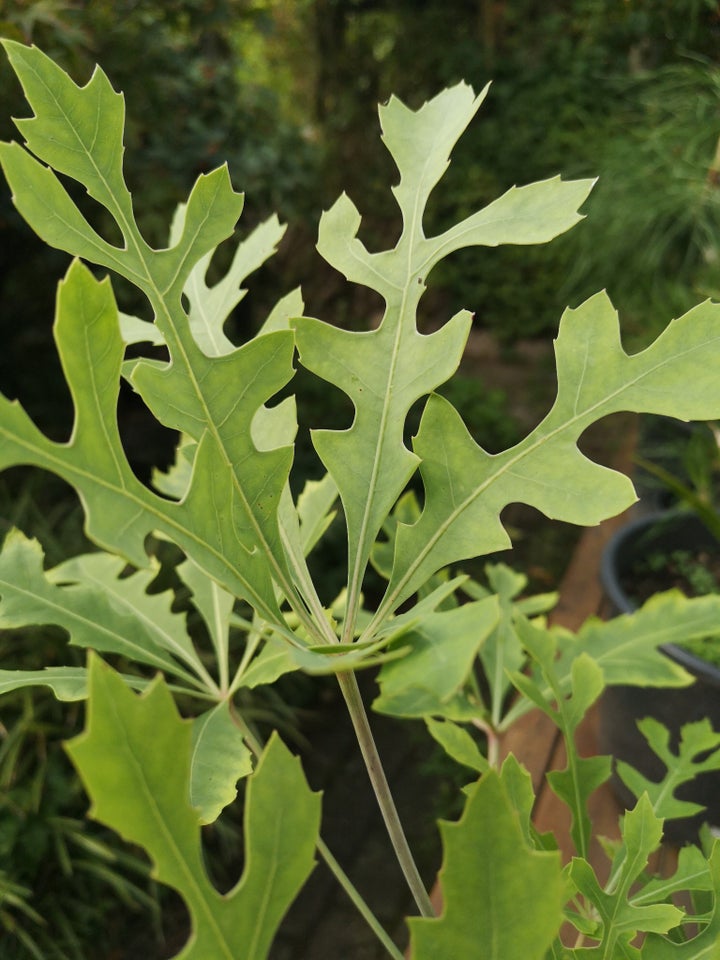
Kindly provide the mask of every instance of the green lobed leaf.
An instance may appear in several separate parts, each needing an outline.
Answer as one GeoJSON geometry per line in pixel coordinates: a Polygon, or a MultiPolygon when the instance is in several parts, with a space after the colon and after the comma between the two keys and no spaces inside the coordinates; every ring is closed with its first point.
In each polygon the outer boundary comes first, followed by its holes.
{"type": "Polygon", "coordinates": [[[683,920],[683,912],[675,906],[665,903],[636,904],[631,898],[632,887],[646,868],[650,854],[659,846],[662,835],[662,821],[655,816],[647,796],[642,796],[634,809],[625,814],[622,824],[622,844],[611,866],[612,883],[603,890],[587,860],[573,859],[569,873],[578,890],[593,905],[601,920],[601,928],[598,934],[598,945],[577,951],[577,956],[593,960],[613,960],[621,958],[640,958],[641,952],[631,944],[638,932],[666,933],[683,920]]]}
{"type": "Polygon", "coordinates": [[[122,555],[137,567],[146,566],[145,537],[157,529],[181,546],[202,568],[232,594],[248,597],[271,616],[277,606],[266,555],[249,547],[245,513],[238,507],[235,487],[224,454],[213,435],[205,434],[195,453],[191,485],[180,504],[155,495],[137,480],[127,461],[118,432],[116,414],[120,369],[124,347],[118,328],[117,311],[108,281],[97,282],[86,268],[75,261],[60,286],[55,331],[60,357],[75,405],[75,423],[69,443],[52,443],[37,430],[20,406],[0,397],[0,469],[17,464],[33,464],[55,472],[77,489],[85,508],[87,532],[98,544],[122,555]]]}
{"type": "MultiPolygon", "coordinates": [[[[128,379],[160,422],[189,436],[199,444],[210,441],[215,452],[212,469],[227,476],[224,502],[230,507],[234,532],[248,553],[257,552],[253,564],[267,566],[271,558],[283,568],[285,564],[277,516],[283,490],[287,482],[292,460],[292,446],[259,449],[252,436],[252,424],[258,411],[292,376],[293,337],[289,331],[280,331],[252,340],[229,355],[207,358],[194,343],[182,342],[182,351],[186,358],[186,366],[141,360],[126,368],[128,379]]],[[[199,470],[196,456],[195,473],[199,470]]]]}
{"type": "Polygon", "coordinates": [[[393,575],[378,618],[411,595],[435,570],[462,559],[505,548],[511,543],[498,517],[506,504],[518,501],[531,505],[551,518],[590,526],[625,509],[636,497],[627,477],[592,462],[577,449],[577,440],[592,422],[620,410],[665,414],[686,419],[710,419],[720,414],[720,381],[713,375],[720,362],[720,305],[707,302],[674,321],[648,349],[629,357],[621,347],[616,314],[605,293],[599,293],[574,310],[565,310],[556,342],[558,396],[549,414],[525,440],[502,454],[490,455],[477,445],[450,404],[435,394],[427,403],[413,450],[421,458],[425,497],[424,512],[414,526],[399,526],[393,575]]]}
{"type": "MultiPolygon", "coordinates": [[[[206,356],[221,356],[233,352],[235,346],[224,333],[223,327],[231,312],[248,292],[240,286],[248,275],[264,263],[275,251],[285,229],[274,215],[254,229],[247,238],[237,245],[231,264],[226,273],[212,286],[207,286],[206,277],[214,251],[207,252],[195,265],[188,276],[183,292],[189,301],[188,320],[196,342],[206,356]]],[[[176,212],[171,229],[170,241],[171,247],[182,234],[186,210],[182,204],[176,212]]]]}
{"type": "Polygon", "coordinates": [[[0,164],[12,192],[13,201],[19,212],[41,239],[52,247],[66,251],[74,256],[82,257],[110,269],[120,269],[121,259],[118,250],[102,238],[91,228],[54,173],[16,143],[0,143],[0,164]]]}
{"type": "Polygon", "coordinates": [[[394,249],[371,254],[357,237],[361,215],[344,193],[320,221],[318,248],[322,256],[349,279],[378,291],[387,305],[378,329],[356,334],[305,317],[295,322],[300,360],[306,367],[347,394],[355,405],[355,418],[347,431],[314,431],[312,440],[325,466],[336,481],[347,521],[349,552],[349,611],[347,637],[352,635],[360,585],[375,540],[388,513],[420,461],[402,442],[406,416],[413,403],[447,380],[457,368],[468,335],[471,318],[467,312],[459,313],[434,334],[420,336],[415,316],[430,270],[443,256],[465,245],[549,239],[577,221],[577,206],[589,192],[589,181],[568,191],[561,182],[533,185],[532,195],[541,194],[545,203],[527,206],[525,220],[514,201],[500,200],[497,213],[489,209],[483,227],[468,225],[456,235],[426,238],[422,222],[427,199],[446,169],[453,146],[484,99],[462,82],[431,100],[415,112],[393,97],[380,111],[383,139],[400,171],[400,184],[392,189],[402,214],[402,233],[394,249]]]}
{"type": "Polygon", "coordinates": [[[561,634],[559,645],[562,665],[568,664],[583,650],[593,657],[602,669],[606,684],[637,684],[643,686],[686,686],[690,681],[690,676],[683,668],[665,655],[659,648],[663,645],[691,638],[706,636],[714,631],[720,618],[720,597],[714,596],[688,598],[678,591],[674,590],[654,595],[637,611],[604,621],[592,618],[585,622],[574,639],[569,634],[561,634]]]}
{"type": "Polygon", "coordinates": [[[192,748],[190,766],[190,803],[198,811],[200,824],[207,824],[215,821],[223,809],[234,801],[237,795],[236,785],[238,780],[252,773],[252,753],[245,744],[237,726],[231,718],[229,702],[225,701],[193,720],[192,735],[192,748]]]}
{"type": "MultiPolygon", "coordinates": [[[[606,685],[631,683],[641,685],[679,687],[688,685],[692,680],[690,674],[658,648],[662,645],[691,637],[706,636],[715,630],[720,616],[720,598],[712,596],[688,598],[678,591],[670,591],[654,596],[635,612],[603,621],[596,618],[587,619],[576,635],[557,626],[551,629],[558,655],[552,671],[559,689],[567,692],[570,688],[573,664],[580,655],[590,656],[600,668],[606,685]]],[[[508,712],[501,723],[504,730],[530,708],[520,700],[508,712]]],[[[531,677],[542,690],[542,696],[549,697],[550,689],[536,670],[531,677]]],[[[528,626],[521,620],[519,630],[539,631],[539,625],[528,626]]]]}
{"type": "Polygon", "coordinates": [[[412,223],[418,211],[422,213],[433,189],[447,170],[452,149],[483,102],[489,90],[489,84],[477,96],[468,84],[462,82],[451,88],[443,91],[414,111],[410,109],[395,96],[379,108],[383,142],[393,158],[401,176],[400,183],[393,188],[393,194],[404,216],[405,224],[412,223]]]}
{"type": "MultiPolygon", "coordinates": [[[[174,290],[178,296],[194,264],[231,234],[242,209],[243,198],[233,191],[225,167],[199,177],[187,202],[184,229],[172,248],[155,252],[143,241],[134,222],[131,199],[122,175],[124,109],[122,97],[114,92],[100,67],[85,88],[77,85],[39,49],[7,40],[2,43],[36,116],[18,122],[18,127],[26,136],[29,149],[56,170],[79,181],[113,216],[123,236],[124,246],[115,247],[103,240],[89,226],[51,169],[38,162],[29,152],[15,144],[0,144],[0,159],[18,209],[40,237],[53,246],[117,271],[141,288],[152,300],[154,292],[174,290]]],[[[170,330],[163,329],[166,341],[170,330]]],[[[162,328],[165,318],[158,317],[162,328]]]]}
{"type": "Polygon", "coordinates": [[[561,925],[564,889],[559,854],[537,851],[528,846],[514,808],[498,775],[491,771],[472,787],[463,815],[458,823],[441,823],[444,858],[439,878],[445,906],[438,919],[409,919],[412,960],[457,960],[461,957],[483,956],[483,960],[543,960],[561,925]]]}
{"type": "Polygon", "coordinates": [[[680,785],[693,779],[702,772],[720,770],[720,734],[714,731],[711,723],[707,718],[693,723],[686,724],[681,728],[679,741],[676,752],[670,748],[670,733],[664,725],[652,717],[646,717],[638,721],[638,727],[653,751],[667,768],[661,782],[653,782],[623,761],[617,762],[617,772],[628,788],[637,796],[647,793],[657,816],[665,819],[680,818],[693,815],[703,809],[698,803],[677,799],[675,792],[680,785]]]}
{"type": "MultiPolygon", "coordinates": [[[[28,146],[83,184],[105,205],[123,233],[124,245],[114,248],[93,233],[53,173],[17,145],[4,145],[0,156],[18,208],[38,234],[52,244],[114,270],[139,287],[148,297],[171,358],[168,364],[138,360],[128,368],[134,384],[158,418],[192,436],[199,445],[195,465],[195,490],[188,493],[187,512],[195,521],[220,494],[229,516],[223,520],[252,557],[248,566],[265,582],[252,587],[266,612],[275,614],[271,575],[292,596],[294,592],[278,530],[277,510],[292,458],[291,449],[258,451],[251,440],[248,427],[258,408],[292,377],[293,334],[286,330],[262,336],[211,364],[197,345],[180,297],[194,267],[232,233],[244,200],[232,190],[226,167],[199,177],[183,210],[184,216],[167,250],[153,250],[145,243],[135,223],[129,196],[121,181],[123,110],[100,70],[87,88],[77,86],[39,50],[8,42],[7,49],[36,115],[24,128],[32,131],[28,146]],[[204,509],[198,509],[200,487],[204,509]]],[[[105,404],[100,418],[110,426],[114,421],[114,410],[105,404]]],[[[91,530],[98,530],[98,510],[90,523],[91,530]]],[[[114,349],[107,350],[108,364],[114,366],[114,349]]],[[[212,575],[218,577],[198,556],[194,558],[212,575]]],[[[117,506],[105,515],[124,509],[116,497],[117,506]]],[[[138,525],[138,509],[134,506],[134,523],[138,525]]],[[[137,548],[132,557],[141,566],[137,548]]],[[[120,518],[119,529],[125,531],[126,525],[120,518]]]]}
{"type": "Polygon", "coordinates": [[[155,878],[179,892],[189,910],[192,927],[191,938],[175,960],[261,960],[266,957],[279,922],[313,867],[320,815],[319,796],[309,791],[298,763],[276,737],[272,738],[249,782],[245,814],[246,859],[243,877],[224,897],[210,883],[203,864],[200,839],[200,816],[190,803],[191,724],[180,719],[166,686],[158,679],[141,698],[131,693],[119,677],[93,656],[90,665],[90,695],[86,730],[66,747],[92,799],[91,816],[120,833],[128,841],[143,846],[153,861],[155,878]]]}
{"type": "Polygon", "coordinates": [[[643,885],[641,889],[631,896],[632,904],[639,905],[655,902],[666,902],[675,894],[684,891],[695,894],[713,892],[714,890],[711,866],[708,859],[698,846],[690,844],[680,848],[678,852],[678,865],[674,873],[668,877],[655,877],[643,885]]]}
{"type": "Polygon", "coordinates": [[[15,121],[29,148],[37,157],[56,170],[84,183],[91,197],[106,206],[121,197],[126,214],[131,208],[131,198],[124,181],[122,167],[124,115],[124,100],[122,94],[115,93],[103,71],[97,67],[88,83],[80,89],[64,71],[37,48],[6,40],[4,45],[11,64],[21,83],[28,102],[37,115],[33,118],[15,121]]]}

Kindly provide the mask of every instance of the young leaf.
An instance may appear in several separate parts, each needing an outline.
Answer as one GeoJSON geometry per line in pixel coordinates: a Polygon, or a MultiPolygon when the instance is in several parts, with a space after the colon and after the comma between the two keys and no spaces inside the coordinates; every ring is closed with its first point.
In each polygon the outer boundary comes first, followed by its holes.
{"type": "Polygon", "coordinates": [[[515,810],[497,773],[489,772],[471,789],[464,813],[459,823],[441,823],[444,857],[440,878],[445,908],[438,919],[409,919],[412,960],[457,960],[462,957],[482,956],[484,960],[542,960],[561,924],[564,888],[559,857],[556,853],[536,851],[528,846],[515,810]]]}
{"type": "Polygon", "coordinates": [[[91,815],[131,841],[144,847],[153,861],[155,878],[177,890],[187,905],[192,922],[192,936],[175,960],[234,960],[238,957],[259,960],[266,957],[279,922],[312,869],[320,815],[319,796],[309,791],[298,763],[278,739],[273,736],[249,782],[245,817],[246,861],[242,880],[224,897],[210,883],[202,861],[199,814],[190,804],[191,724],[180,720],[166,686],[158,679],[142,697],[135,696],[112,671],[93,656],[90,665],[90,696],[86,730],[66,747],[92,799],[91,815]]]}
{"type": "Polygon", "coordinates": [[[517,673],[512,676],[513,682],[529,701],[534,703],[556,723],[564,737],[567,755],[567,766],[564,770],[547,773],[548,782],[556,795],[568,805],[572,816],[571,835],[578,854],[585,858],[588,854],[592,826],[587,809],[588,797],[611,776],[611,762],[609,757],[580,757],[575,744],[575,732],[590,707],[602,692],[603,686],[602,672],[596,663],[584,652],[572,663],[569,690],[565,689],[556,671],[555,640],[552,632],[535,627],[519,617],[517,623],[518,632],[523,644],[534,661],[541,680],[517,673]]]}
{"type": "Polygon", "coordinates": [[[662,821],[657,818],[647,797],[643,795],[634,809],[625,815],[622,827],[623,843],[614,860],[611,869],[612,885],[603,890],[587,860],[574,859],[569,873],[579,892],[593,904],[602,922],[598,937],[599,943],[595,947],[578,951],[577,956],[593,960],[610,960],[614,958],[640,958],[640,951],[630,945],[638,932],[666,933],[683,920],[683,911],[667,903],[634,904],[631,897],[632,887],[646,867],[650,855],[659,845],[662,835],[662,821]]]}
{"type": "Polygon", "coordinates": [[[514,625],[515,615],[514,600],[526,585],[527,579],[503,564],[489,565],[486,569],[490,585],[499,598],[500,616],[497,625],[479,651],[479,657],[484,669],[489,689],[489,710],[493,727],[497,729],[500,725],[502,712],[512,685],[510,675],[520,670],[525,662],[526,656],[523,650],[514,625]]]}
{"type": "Polygon", "coordinates": [[[674,792],[682,783],[692,780],[700,773],[720,769],[720,734],[713,730],[711,722],[707,719],[684,725],[681,730],[677,753],[670,749],[670,734],[666,727],[651,716],[638,721],[638,727],[650,746],[666,767],[666,772],[660,782],[652,782],[622,760],[617,763],[617,771],[623,781],[636,796],[646,793],[649,797],[656,815],[664,819],[680,818],[693,815],[703,809],[698,803],[677,799],[674,792]]]}

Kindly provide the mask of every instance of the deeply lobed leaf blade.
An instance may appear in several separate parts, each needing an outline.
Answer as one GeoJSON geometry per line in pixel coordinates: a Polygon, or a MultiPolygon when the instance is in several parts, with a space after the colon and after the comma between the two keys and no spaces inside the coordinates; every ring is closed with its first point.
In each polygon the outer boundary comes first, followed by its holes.
{"type": "Polygon", "coordinates": [[[135,696],[113,672],[93,656],[90,665],[90,693],[87,730],[66,747],[92,798],[91,815],[130,840],[143,846],[153,860],[155,877],[178,891],[188,906],[194,931],[186,946],[176,960],[235,960],[239,955],[250,960],[265,959],[281,918],[312,869],[320,815],[319,797],[308,789],[298,763],[276,737],[271,740],[249,784],[245,818],[246,862],[243,877],[231,892],[222,897],[211,884],[205,872],[200,845],[200,816],[190,803],[191,724],[180,719],[165,685],[157,680],[142,698],[135,696]]]}

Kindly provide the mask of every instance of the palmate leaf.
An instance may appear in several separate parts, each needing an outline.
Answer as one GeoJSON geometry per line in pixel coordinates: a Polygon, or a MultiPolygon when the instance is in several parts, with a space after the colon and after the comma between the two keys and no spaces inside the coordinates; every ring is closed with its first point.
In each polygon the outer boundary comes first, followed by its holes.
{"type": "MultiPolygon", "coordinates": [[[[292,460],[291,448],[258,451],[249,429],[257,410],[292,377],[293,335],[285,329],[269,333],[222,357],[208,358],[197,344],[180,297],[195,266],[231,234],[242,208],[242,197],[234,192],[224,167],[198,179],[185,206],[182,227],[173,245],[164,251],[150,248],[139,233],[122,175],[122,101],[99,69],[88,86],[80,88],[39,50],[8,41],[4,45],[36,116],[20,123],[29,150],[14,144],[0,144],[0,160],[19,211],[41,237],[54,246],[118,272],[147,295],[170,356],[170,363],[138,361],[128,368],[133,384],[161,422],[190,436],[198,445],[191,487],[173,531],[158,526],[233,594],[245,596],[271,617],[277,616],[272,578],[292,597],[295,591],[280,540],[277,512],[292,460]],[[81,182],[115,219],[125,242],[117,248],[96,235],[53,172],[35,157],[81,182]]],[[[114,427],[117,385],[122,348],[109,291],[92,293],[90,279],[72,267],[63,294],[81,314],[59,315],[57,341],[76,406],[77,421],[72,440],[52,466],[48,446],[17,409],[2,416],[10,438],[2,463],[31,462],[56,470],[78,488],[88,510],[88,529],[98,542],[142,565],[141,539],[155,526],[149,515],[159,506],[129,474],[114,427]],[[94,477],[83,459],[91,450],[101,463],[100,477],[94,477]],[[95,421],[92,430],[81,419],[95,421]]]]}
{"type": "Polygon", "coordinates": [[[561,924],[564,889],[559,854],[537,851],[528,846],[516,811],[499,776],[492,770],[470,789],[465,811],[459,823],[441,823],[445,859],[439,877],[446,906],[438,919],[410,919],[412,960],[456,960],[460,958],[481,957],[485,960],[542,960],[561,924]]]}
{"type": "Polygon", "coordinates": [[[132,693],[110,669],[93,657],[87,730],[66,747],[92,799],[91,815],[121,834],[126,840],[143,846],[153,861],[155,878],[177,890],[189,909],[192,926],[191,938],[175,960],[261,960],[266,957],[279,922],[313,867],[320,817],[319,796],[308,789],[299,765],[279,740],[273,736],[249,782],[245,814],[246,866],[240,882],[226,895],[221,896],[209,882],[201,856],[200,817],[190,802],[191,725],[179,718],[167,688],[158,680],[141,698],[132,693]]]}
{"type": "Polygon", "coordinates": [[[720,381],[715,374],[720,362],[720,305],[706,302],[673,322],[653,344],[640,353],[629,357],[621,346],[617,316],[604,292],[563,315],[556,344],[558,396],[549,414],[525,440],[504,453],[490,456],[472,439],[454,408],[445,400],[433,394],[426,407],[413,450],[421,458],[426,506],[416,524],[398,528],[394,569],[386,598],[378,611],[378,619],[412,594],[435,570],[459,560],[508,547],[510,541],[498,518],[501,510],[512,501],[530,504],[551,518],[589,526],[625,509],[636,497],[627,477],[590,461],[577,449],[577,440],[591,423],[620,409],[669,415],[685,419],[710,419],[720,414],[720,381]]]}
{"type": "Polygon", "coordinates": [[[440,237],[426,238],[421,224],[427,199],[448,165],[450,152],[482,102],[466,84],[458,84],[412,112],[394,97],[380,111],[383,139],[400,172],[400,183],[393,190],[402,215],[402,233],[394,250],[370,254],[357,236],[361,216],[345,194],[321,219],[318,248],[327,261],[349,279],[378,291],[387,304],[379,329],[361,334],[339,329],[305,317],[294,322],[301,363],[349,395],[355,406],[355,420],[347,431],[317,431],[312,436],[317,451],[336,482],[347,519],[349,548],[349,611],[346,640],[352,635],[361,582],[374,541],[386,516],[420,461],[402,442],[406,416],[412,404],[448,379],[458,366],[472,319],[466,311],[458,314],[436,333],[421,337],[416,325],[416,311],[431,268],[449,252],[473,244],[522,243],[549,240],[578,221],[577,210],[592,186],[589,181],[567,184],[557,180],[510,192],[479,214],[440,237]],[[528,202],[517,203],[519,194],[528,202]]]}

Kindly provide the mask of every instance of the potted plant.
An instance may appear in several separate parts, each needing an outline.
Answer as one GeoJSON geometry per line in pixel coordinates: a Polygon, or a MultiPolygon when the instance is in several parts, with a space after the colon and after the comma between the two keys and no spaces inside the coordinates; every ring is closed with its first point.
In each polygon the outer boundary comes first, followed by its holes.
{"type": "MultiPolygon", "coordinates": [[[[674,589],[696,597],[720,592],[720,519],[716,499],[720,461],[718,424],[710,422],[676,427],[674,442],[637,455],[636,462],[642,471],[638,487],[643,491],[636,515],[611,538],[602,557],[601,576],[610,613],[630,613],[659,592],[674,589]],[[645,513],[642,508],[647,499],[656,507],[645,513]]],[[[677,744],[683,724],[706,718],[720,731],[720,623],[718,633],[662,645],[663,652],[696,678],[692,686],[682,689],[664,690],[621,685],[606,689],[601,708],[601,746],[616,758],[629,763],[653,779],[660,779],[663,767],[637,728],[637,720],[650,715],[662,721],[671,732],[671,744],[677,744]]],[[[674,823],[668,829],[675,839],[695,838],[699,824],[706,819],[720,825],[720,772],[707,772],[682,788],[682,797],[705,806],[708,812],[674,823]]],[[[616,790],[626,804],[633,797],[619,777],[614,778],[616,790]]],[[[661,424],[665,441],[669,435],[665,424],[661,424]]]]}

